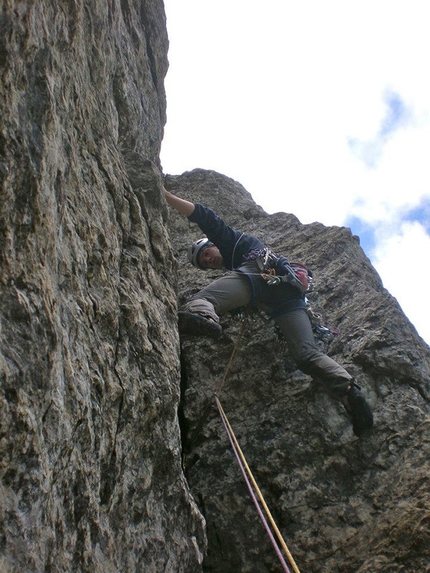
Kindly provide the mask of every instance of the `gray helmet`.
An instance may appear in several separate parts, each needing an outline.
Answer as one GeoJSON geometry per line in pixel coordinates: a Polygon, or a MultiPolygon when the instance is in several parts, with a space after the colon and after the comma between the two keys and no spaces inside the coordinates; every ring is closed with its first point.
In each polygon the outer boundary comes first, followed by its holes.
{"type": "Polygon", "coordinates": [[[200,266],[198,259],[201,252],[206,248],[214,245],[208,238],[204,237],[192,243],[188,250],[188,259],[191,264],[200,269],[206,270],[206,267],[200,266]]]}

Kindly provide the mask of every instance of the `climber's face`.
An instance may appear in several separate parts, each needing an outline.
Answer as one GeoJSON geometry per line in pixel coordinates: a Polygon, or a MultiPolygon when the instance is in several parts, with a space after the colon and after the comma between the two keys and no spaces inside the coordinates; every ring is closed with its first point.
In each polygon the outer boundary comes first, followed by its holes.
{"type": "Polygon", "coordinates": [[[223,258],[219,250],[216,246],[211,246],[202,250],[202,251],[199,255],[199,263],[201,267],[212,269],[220,269],[224,267],[224,263],[223,258]]]}

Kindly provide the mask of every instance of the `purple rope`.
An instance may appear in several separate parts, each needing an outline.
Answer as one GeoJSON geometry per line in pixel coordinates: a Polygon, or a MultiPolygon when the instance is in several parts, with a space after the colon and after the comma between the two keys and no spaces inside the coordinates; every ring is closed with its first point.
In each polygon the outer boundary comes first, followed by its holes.
{"type": "Polygon", "coordinates": [[[262,511],[247,475],[246,470],[238,453],[229,429],[224,418],[224,416],[220,408],[218,400],[216,400],[218,409],[235,455],[241,470],[251,496],[255,506],[266,530],[281,564],[286,573],[291,573],[280,550],[268,523],[262,511]]]}

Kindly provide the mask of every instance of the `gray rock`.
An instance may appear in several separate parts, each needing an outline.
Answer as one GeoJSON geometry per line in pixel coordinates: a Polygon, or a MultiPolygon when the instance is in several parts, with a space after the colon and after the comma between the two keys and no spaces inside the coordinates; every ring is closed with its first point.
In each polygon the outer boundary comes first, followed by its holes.
{"type": "MultiPolygon", "coordinates": [[[[349,229],[318,224],[302,225],[294,215],[283,213],[267,215],[238,183],[217,173],[197,170],[178,176],[166,176],[166,186],[179,195],[211,207],[235,228],[258,236],[275,251],[304,262],[314,271],[314,286],[308,297],[313,312],[336,334],[319,339],[321,348],[355,375],[376,414],[373,435],[359,440],[354,436],[342,405],[323,393],[319,385],[297,370],[279,333],[267,317],[252,309],[245,312],[245,329],[238,343],[240,323],[235,315],[222,317],[224,333],[221,339],[182,337],[183,435],[187,453],[185,471],[193,493],[207,521],[208,549],[204,570],[227,573],[280,570],[276,556],[250,498],[214,403],[214,393],[223,379],[233,348],[238,347],[219,398],[228,416],[256,480],[300,570],[308,572],[401,572],[426,571],[430,560],[430,535],[428,525],[429,493],[425,476],[429,470],[429,430],[430,352],[395,300],[383,287],[380,278],[349,229]]],[[[175,254],[179,261],[179,291],[184,293],[213,279],[219,271],[197,271],[186,264],[186,245],[201,234],[198,228],[172,211],[169,222],[175,254]]]]}
{"type": "Polygon", "coordinates": [[[34,2],[7,2],[2,9],[0,58],[2,66],[1,96],[0,301],[0,413],[0,568],[1,572],[97,572],[140,571],[199,572],[205,547],[204,522],[185,481],[181,466],[181,444],[177,413],[180,393],[174,262],[164,221],[167,213],[162,197],[159,152],[165,119],[164,75],[167,69],[167,39],[162,1],[54,3],[42,0],[34,2]]]}

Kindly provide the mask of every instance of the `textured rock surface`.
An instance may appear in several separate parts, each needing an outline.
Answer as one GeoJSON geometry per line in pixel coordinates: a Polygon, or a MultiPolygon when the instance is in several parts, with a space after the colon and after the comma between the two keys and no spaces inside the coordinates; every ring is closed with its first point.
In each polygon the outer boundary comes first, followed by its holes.
{"type": "MultiPolygon", "coordinates": [[[[177,295],[205,284],[216,272],[201,273],[186,264],[186,248],[198,229],[167,209],[162,197],[159,152],[165,119],[166,27],[162,0],[27,2],[4,0],[0,23],[0,480],[0,573],[70,572],[221,573],[280,571],[274,553],[249,499],[213,403],[213,393],[222,378],[241,326],[236,317],[223,316],[224,334],[219,341],[183,339],[180,347],[176,324],[177,295]],[[180,463],[183,437],[185,476],[180,463]]],[[[429,351],[381,282],[349,230],[302,224],[291,214],[267,215],[238,183],[216,173],[198,170],[165,180],[168,186],[189,198],[211,205],[234,226],[262,236],[275,250],[308,262],[315,272],[316,288],[309,296],[312,305],[340,334],[320,344],[360,379],[376,412],[376,432],[361,442],[354,437],[342,408],[296,369],[271,321],[252,312],[220,396],[257,480],[302,572],[361,573],[429,571],[429,351]]]]}
{"type": "Polygon", "coordinates": [[[175,263],[168,245],[165,223],[166,208],[161,199],[161,178],[156,166],[165,120],[164,76],[167,69],[167,39],[162,1],[16,2],[6,0],[2,5],[0,44],[1,83],[0,300],[0,416],[0,572],[85,571],[97,572],[142,571],[156,573],[201,571],[201,555],[204,550],[204,525],[182,474],[177,408],[179,397],[179,342],[176,329],[175,263]]]}
{"type": "MultiPolygon", "coordinates": [[[[429,437],[430,351],[406,318],[395,299],[383,288],[381,281],[348,228],[326,227],[320,224],[302,225],[293,215],[282,213],[267,215],[238,183],[213,172],[198,170],[180,176],[166,178],[166,185],[178,194],[212,207],[234,227],[263,238],[273,249],[294,259],[306,261],[315,274],[315,287],[308,297],[312,306],[338,334],[331,340],[319,341],[326,351],[344,366],[360,381],[374,410],[376,426],[372,436],[359,440],[353,435],[342,406],[324,394],[310,378],[296,370],[273,324],[257,312],[247,314],[245,329],[221,394],[221,400],[257,481],[301,571],[350,573],[430,571],[430,496],[428,486],[430,443],[429,437]]],[[[209,550],[204,570],[227,573],[280,570],[276,557],[250,499],[214,405],[213,394],[221,380],[240,331],[238,319],[229,315],[223,317],[224,333],[220,340],[182,338],[183,374],[183,426],[187,454],[185,468],[190,487],[207,520],[209,550]]],[[[186,265],[186,245],[201,234],[196,226],[171,213],[170,226],[175,253],[180,263],[179,291],[184,293],[215,278],[217,271],[200,272],[186,265]]]]}

